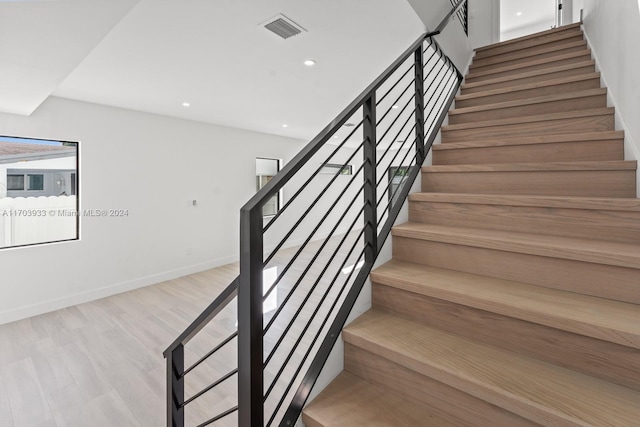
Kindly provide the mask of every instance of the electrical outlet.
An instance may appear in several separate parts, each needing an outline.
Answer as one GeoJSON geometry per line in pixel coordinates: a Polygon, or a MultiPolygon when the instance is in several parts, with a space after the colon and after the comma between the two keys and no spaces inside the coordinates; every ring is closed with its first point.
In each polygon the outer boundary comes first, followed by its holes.
{"type": "Polygon", "coordinates": [[[193,253],[193,249],[191,248],[187,248],[186,251],[187,256],[191,256],[193,253]]]}

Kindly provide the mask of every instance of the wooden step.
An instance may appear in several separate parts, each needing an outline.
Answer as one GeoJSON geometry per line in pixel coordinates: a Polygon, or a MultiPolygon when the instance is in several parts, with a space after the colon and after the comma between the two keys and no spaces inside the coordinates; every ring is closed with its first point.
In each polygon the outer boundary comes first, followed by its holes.
{"type": "Polygon", "coordinates": [[[548,95],[600,88],[600,73],[594,73],[596,72],[579,75],[553,79],[540,82],[530,83],[521,85],[495,89],[463,95],[460,95],[455,98],[455,108],[462,108],[499,103],[509,101],[533,98],[548,95]]]}
{"type": "Polygon", "coordinates": [[[464,79],[469,83],[509,76],[513,76],[518,74],[550,68],[591,60],[591,52],[588,50],[581,50],[576,52],[563,53],[546,58],[538,59],[532,59],[524,63],[512,64],[505,64],[493,67],[485,67],[488,69],[480,69],[471,71],[464,79]]]}
{"type": "Polygon", "coordinates": [[[536,33],[481,47],[475,49],[475,56],[480,58],[526,48],[548,43],[567,36],[571,37],[578,33],[582,35],[581,24],[578,23],[556,28],[541,32],[536,33]]]}
{"type": "Polygon", "coordinates": [[[613,131],[615,127],[614,108],[600,108],[594,109],[545,114],[533,116],[511,118],[442,126],[441,131],[441,139],[443,143],[454,142],[462,142],[472,140],[518,137],[537,135],[563,134],[591,132],[613,131]]]}
{"type": "Polygon", "coordinates": [[[624,160],[624,132],[593,132],[591,133],[575,133],[567,134],[534,136],[459,142],[451,142],[444,144],[437,144],[432,146],[433,158],[433,165],[476,164],[510,163],[560,162],[579,161],[599,161],[624,160]]]}
{"type": "Polygon", "coordinates": [[[460,390],[540,424],[563,426],[591,425],[633,426],[640,417],[640,393],[617,385],[509,352],[473,342],[467,339],[449,334],[376,310],[370,310],[345,328],[343,336],[346,342],[411,369],[418,375],[422,375],[460,390]]]}
{"type": "Polygon", "coordinates": [[[638,327],[636,320],[640,306],[591,297],[515,282],[393,260],[371,273],[373,306],[428,326],[596,377],[640,391],[640,352],[637,348],[637,334],[632,332],[634,345],[623,345],[610,341],[622,341],[617,334],[622,328],[624,336],[628,334],[630,328],[636,331],[638,327]],[[615,327],[606,316],[610,311],[619,322],[615,327]],[[618,317],[620,306],[625,314],[618,317]]]}
{"type": "Polygon", "coordinates": [[[527,230],[527,232],[546,235],[587,238],[640,244],[640,199],[630,198],[593,198],[469,194],[440,193],[414,193],[409,196],[409,221],[453,227],[468,227],[507,231],[516,231],[527,230]]]}
{"type": "Polygon", "coordinates": [[[569,111],[602,108],[607,107],[607,91],[604,87],[573,92],[539,96],[534,98],[512,100],[491,104],[454,109],[449,111],[449,123],[453,125],[457,124],[535,115],[569,111]]]}
{"type": "Polygon", "coordinates": [[[615,161],[597,162],[524,163],[427,166],[422,168],[422,192],[528,195],[624,198],[636,198],[636,161],[615,161]]]}
{"type": "Polygon", "coordinates": [[[595,72],[595,61],[590,60],[583,61],[532,71],[525,71],[515,74],[501,77],[489,78],[475,82],[466,80],[461,87],[461,92],[462,96],[479,92],[484,92],[498,89],[502,89],[534,83],[542,83],[551,80],[586,74],[595,72]]]}
{"type": "Polygon", "coordinates": [[[640,246],[636,244],[504,231],[445,226],[417,223],[407,223],[393,228],[393,255],[395,259],[486,276],[510,280],[572,292],[636,304],[640,303],[640,246]]]}
{"type": "Polygon", "coordinates": [[[424,406],[396,395],[381,387],[366,382],[347,372],[343,372],[308,405],[304,409],[302,419],[307,427],[343,427],[382,426],[396,427],[400,425],[413,426],[455,426],[455,424],[435,415],[424,406]]]}
{"type": "MultiPolygon", "coordinates": [[[[370,273],[372,282],[431,297],[531,322],[633,348],[640,349],[640,306],[632,304],[515,282],[393,260],[370,273]]],[[[640,351],[637,356],[640,365],[640,351]]]]}
{"type": "MultiPolygon", "coordinates": [[[[415,399],[443,418],[452,422],[457,426],[492,426],[531,427],[539,425],[457,389],[441,383],[423,375],[416,375],[415,371],[376,354],[362,349],[347,342],[344,346],[344,362],[346,370],[361,378],[382,388],[410,399],[415,399]]],[[[417,425],[428,425],[437,426],[426,422],[417,425]]],[[[395,424],[408,426],[413,424],[395,424]]],[[[362,424],[367,426],[372,424],[362,424]]]]}
{"type": "Polygon", "coordinates": [[[556,43],[543,45],[533,48],[525,49],[508,53],[481,58],[474,58],[473,62],[470,67],[470,73],[491,67],[498,67],[507,64],[517,64],[526,63],[534,59],[539,59],[553,57],[565,53],[582,51],[587,49],[587,43],[580,36],[578,40],[568,40],[556,43]]]}

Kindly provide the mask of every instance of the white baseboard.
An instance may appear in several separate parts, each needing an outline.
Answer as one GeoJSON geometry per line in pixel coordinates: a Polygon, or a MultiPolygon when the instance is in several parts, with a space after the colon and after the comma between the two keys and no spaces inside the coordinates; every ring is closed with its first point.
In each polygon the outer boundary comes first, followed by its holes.
{"type": "Polygon", "coordinates": [[[227,257],[211,261],[197,264],[144,277],[100,288],[73,294],[34,304],[0,312],[0,325],[16,321],[76,305],[92,301],[156,284],[169,280],[217,267],[233,262],[233,258],[237,261],[237,257],[227,257]]]}
{"type": "MultiPolygon", "coordinates": [[[[640,141],[635,141],[628,129],[629,129],[621,115],[617,107],[618,103],[610,90],[607,90],[607,106],[612,107],[616,107],[615,118],[615,130],[625,130],[624,147],[624,156],[625,160],[633,160],[640,161],[640,141]]],[[[609,87],[606,76],[601,70],[600,63],[597,53],[592,48],[592,55],[596,65],[596,71],[601,72],[601,79],[602,83],[605,87],[609,87]]],[[[636,196],[640,198],[640,173],[636,173],[636,196]]],[[[587,32],[583,31],[585,37],[587,41],[588,46],[592,45],[589,39],[587,32]]]]}

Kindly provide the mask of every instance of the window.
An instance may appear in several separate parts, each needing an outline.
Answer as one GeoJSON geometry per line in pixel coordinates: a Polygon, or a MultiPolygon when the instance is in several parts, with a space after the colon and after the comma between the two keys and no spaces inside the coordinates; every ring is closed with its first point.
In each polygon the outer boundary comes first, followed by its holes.
{"type": "Polygon", "coordinates": [[[28,182],[28,190],[33,191],[43,191],[44,189],[44,175],[40,174],[29,174],[28,176],[27,174],[28,182]]]}
{"type": "Polygon", "coordinates": [[[78,239],[79,234],[78,163],[78,143],[38,139],[0,136],[0,249],[11,247],[32,245],[78,239]]]}
{"type": "Polygon", "coordinates": [[[352,175],[352,171],[353,169],[352,165],[344,164],[346,165],[339,164],[335,164],[325,163],[319,173],[325,174],[340,175],[352,175]]]}
{"type": "Polygon", "coordinates": [[[7,175],[7,190],[14,191],[20,191],[24,190],[24,175],[20,174],[21,175],[7,175]]]}
{"type": "MultiPolygon", "coordinates": [[[[262,188],[280,171],[281,163],[281,159],[261,158],[256,158],[256,192],[262,188]]],[[[273,196],[263,207],[263,216],[272,216],[277,214],[281,207],[281,191],[279,193],[273,196]]]]}
{"type": "Polygon", "coordinates": [[[389,167],[388,172],[388,177],[391,184],[389,187],[389,209],[393,206],[400,196],[401,188],[406,181],[411,171],[411,166],[399,166],[397,167],[389,167]]]}

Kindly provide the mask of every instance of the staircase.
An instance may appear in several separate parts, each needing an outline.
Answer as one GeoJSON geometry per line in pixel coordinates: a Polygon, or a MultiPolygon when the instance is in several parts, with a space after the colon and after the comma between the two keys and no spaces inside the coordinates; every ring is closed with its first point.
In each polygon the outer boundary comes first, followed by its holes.
{"type": "Polygon", "coordinates": [[[614,109],[606,107],[606,94],[579,25],[572,25],[477,49],[472,66],[442,133],[442,144],[433,147],[433,166],[423,167],[422,192],[409,196],[410,221],[393,229],[393,260],[372,272],[373,308],[344,329],[345,369],[302,413],[306,426],[534,426],[640,426],[640,203],[636,197],[636,162],[623,161],[623,133],[614,130],[614,109]]]}

